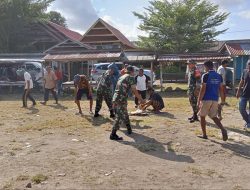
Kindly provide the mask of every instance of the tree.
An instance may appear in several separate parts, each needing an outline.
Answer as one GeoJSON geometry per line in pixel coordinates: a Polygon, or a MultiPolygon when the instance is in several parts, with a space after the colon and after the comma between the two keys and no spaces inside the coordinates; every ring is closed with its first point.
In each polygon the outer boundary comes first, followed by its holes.
{"type": "Polygon", "coordinates": [[[139,18],[142,22],[139,26],[139,29],[148,33],[147,37],[143,36],[139,36],[138,46],[145,48],[150,48],[156,50],[165,50],[172,53],[195,52],[212,46],[211,42],[219,35],[225,32],[228,29],[218,30],[216,29],[225,21],[229,14],[224,12],[219,12],[219,6],[211,3],[206,0],[174,0],[170,1],[166,0],[156,0],[150,1],[150,5],[143,14],[133,12],[135,16],[139,18]]]}
{"type": "Polygon", "coordinates": [[[66,23],[66,19],[58,12],[54,11],[50,11],[47,15],[48,16],[48,20],[52,22],[62,26],[67,27],[66,23]]]}
{"type": "Polygon", "coordinates": [[[24,30],[26,25],[31,22],[35,22],[39,21],[46,20],[47,16],[46,12],[47,8],[54,0],[0,0],[0,24],[1,22],[0,29],[0,52],[4,53],[9,52],[13,52],[17,51],[18,47],[25,46],[25,37],[20,38],[18,34],[19,34],[21,30],[24,30]]]}

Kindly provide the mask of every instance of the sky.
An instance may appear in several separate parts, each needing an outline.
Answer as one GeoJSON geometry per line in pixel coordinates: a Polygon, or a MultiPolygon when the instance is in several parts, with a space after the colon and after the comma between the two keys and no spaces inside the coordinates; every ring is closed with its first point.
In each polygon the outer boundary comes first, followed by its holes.
{"type": "MultiPolygon", "coordinates": [[[[113,26],[118,29],[130,40],[137,40],[137,35],[144,35],[146,34],[138,29],[138,25],[140,24],[140,20],[132,14],[133,11],[141,13],[145,12],[145,8],[149,6],[149,0],[55,0],[51,6],[49,7],[49,11],[54,10],[59,12],[66,18],[68,27],[72,30],[79,32],[80,34],[84,34],[89,27],[99,18],[101,18],[113,26]]],[[[217,37],[218,40],[248,39],[250,39],[250,0],[208,0],[212,2],[219,5],[221,11],[225,11],[230,13],[228,19],[217,29],[223,29],[228,28],[227,32],[217,37]]]]}

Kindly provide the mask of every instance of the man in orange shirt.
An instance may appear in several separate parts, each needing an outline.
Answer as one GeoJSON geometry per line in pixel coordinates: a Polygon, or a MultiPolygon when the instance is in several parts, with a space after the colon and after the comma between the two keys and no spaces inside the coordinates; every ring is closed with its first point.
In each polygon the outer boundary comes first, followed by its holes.
{"type": "Polygon", "coordinates": [[[86,76],[84,75],[78,75],[78,74],[74,76],[74,80],[75,92],[76,96],[75,97],[75,102],[77,105],[79,110],[79,114],[83,115],[82,114],[82,110],[80,105],[80,101],[83,94],[86,94],[87,98],[90,102],[90,108],[89,112],[92,113],[93,113],[92,110],[93,103],[92,90],[91,85],[90,85],[88,80],[86,76]]]}
{"type": "Polygon", "coordinates": [[[47,66],[46,69],[46,71],[44,75],[44,91],[45,89],[44,96],[44,101],[40,103],[46,106],[46,104],[49,99],[49,92],[51,92],[54,97],[54,98],[56,102],[57,105],[58,103],[58,98],[55,91],[56,84],[56,80],[57,80],[55,73],[52,70],[50,66],[47,66]]]}
{"type": "Polygon", "coordinates": [[[125,64],[123,69],[121,71],[121,75],[122,77],[125,73],[126,75],[128,64],[125,64]]]}

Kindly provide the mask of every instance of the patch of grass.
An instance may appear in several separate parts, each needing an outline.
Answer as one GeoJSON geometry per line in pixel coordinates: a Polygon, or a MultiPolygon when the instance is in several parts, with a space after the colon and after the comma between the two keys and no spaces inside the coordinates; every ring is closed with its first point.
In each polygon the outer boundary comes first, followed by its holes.
{"type": "Polygon", "coordinates": [[[185,170],[183,171],[185,172],[189,172],[195,175],[200,175],[198,176],[202,175],[202,171],[198,168],[194,167],[189,167],[185,170]]]}
{"type": "Polygon", "coordinates": [[[19,181],[24,181],[29,180],[29,176],[25,175],[22,175],[18,176],[16,180],[19,181]]]}
{"type": "Polygon", "coordinates": [[[233,187],[232,190],[243,190],[243,188],[239,185],[237,185],[233,187]]]}
{"type": "Polygon", "coordinates": [[[11,156],[16,156],[16,153],[12,151],[10,151],[7,153],[11,156]]]}
{"type": "Polygon", "coordinates": [[[42,174],[38,174],[34,176],[33,176],[31,180],[32,180],[33,183],[40,184],[42,182],[47,180],[48,178],[48,177],[42,174]]]}
{"type": "Polygon", "coordinates": [[[78,154],[76,152],[71,150],[69,153],[71,155],[77,156],[76,155],[78,154]]]}
{"type": "Polygon", "coordinates": [[[143,152],[156,151],[157,150],[157,146],[156,145],[151,143],[146,143],[148,144],[136,144],[136,148],[140,151],[143,152]]]}
{"type": "MultiPolygon", "coordinates": [[[[217,139],[221,139],[220,133],[218,129],[211,128],[207,128],[206,133],[207,131],[207,136],[209,137],[213,137],[217,139]]],[[[195,129],[194,132],[196,136],[199,135],[201,135],[201,129],[195,129]]]]}
{"type": "Polygon", "coordinates": [[[210,169],[206,171],[206,175],[210,176],[210,177],[214,176],[217,172],[214,170],[210,170],[210,169]]]}
{"type": "Polygon", "coordinates": [[[22,150],[22,147],[19,145],[15,145],[17,146],[13,146],[12,149],[14,151],[18,151],[22,150]]]}
{"type": "Polygon", "coordinates": [[[175,152],[175,144],[174,146],[173,142],[169,142],[168,144],[167,142],[167,148],[169,152],[175,152]]]}
{"type": "Polygon", "coordinates": [[[12,189],[13,183],[14,182],[10,182],[6,183],[3,187],[3,190],[8,190],[12,189]]]}

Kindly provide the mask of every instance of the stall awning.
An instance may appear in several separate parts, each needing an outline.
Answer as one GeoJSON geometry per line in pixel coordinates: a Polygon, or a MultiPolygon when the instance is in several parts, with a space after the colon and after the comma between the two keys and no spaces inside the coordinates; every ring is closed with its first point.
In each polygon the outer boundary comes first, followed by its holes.
{"type": "Polygon", "coordinates": [[[183,61],[187,61],[192,59],[193,60],[199,61],[212,60],[217,60],[230,59],[231,57],[227,55],[213,55],[209,56],[205,55],[196,56],[188,55],[162,55],[164,56],[159,56],[158,61],[163,62],[170,61],[168,62],[183,61]]]}
{"type": "Polygon", "coordinates": [[[97,53],[79,54],[57,54],[59,55],[54,54],[50,54],[46,55],[43,59],[46,61],[51,61],[66,62],[73,61],[71,62],[78,61],[86,61],[93,60],[110,59],[116,59],[120,58],[121,53],[119,52],[120,53],[115,52],[117,53],[97,53]]]}

